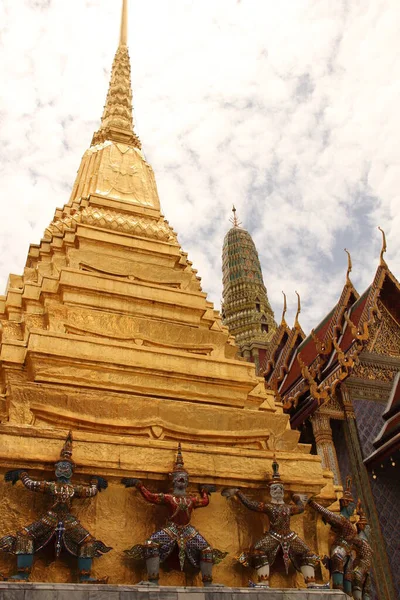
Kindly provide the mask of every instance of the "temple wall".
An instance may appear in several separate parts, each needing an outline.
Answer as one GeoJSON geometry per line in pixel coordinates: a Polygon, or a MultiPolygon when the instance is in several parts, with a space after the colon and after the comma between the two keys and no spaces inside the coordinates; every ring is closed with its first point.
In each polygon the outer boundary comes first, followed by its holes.
{"type": "MultiPolygon", "coordinates": [[[[400,547],[399,543],[400,535],[400,469],[398,464],[392,467],[390,461],[388,466],[383,469],[378,466],[375,470],[376,480],[370,475],[371,486],[383,535],[385,539],[387,552],[392,572],[393,582],[400,596],[400,547]]],[[[382,414],[386,408],[386,404],[369,400],[354,399],[353,404],[356,417],[356,421],[362,452],[365,459],[374,450],[373,443],[383,425],[382,414]]]]}

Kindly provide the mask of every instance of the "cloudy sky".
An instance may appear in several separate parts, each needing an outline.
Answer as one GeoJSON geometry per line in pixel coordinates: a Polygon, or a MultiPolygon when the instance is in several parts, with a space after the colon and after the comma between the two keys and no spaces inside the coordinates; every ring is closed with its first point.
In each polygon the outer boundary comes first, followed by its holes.
{"type": "MultiPolygon", "coordinates": [[[[202,277],[203,287],[218,308],[221,296],[221,249],[233,202],[243,226],[251,233],[259,252],[269,297],[278,321],[282,310],[281,289],[288,293],[288,321],[294,318],[297,290],[301,293],[303,308],[300,320],[306,330],[317,324],[336,301],[344,283],[347,260],[343,247],[350,249],[353,260],[352,279],[360,293],[370,283],[378,263],[381,239],[377,226],[385,228],[388,243],[387,262],[396,276],[400,278],[400,174],[399,159],[400,109],[400,2],[394,0],[145,0],[130,0],[129,34],[136,126],[147,158],[155,170],[163,211],[178,233],[180,241],[202,277]]],[[[66,203],[82,156],[98,126],[106,94],[111,66],[118,39],[121,0],[0,0],[0,188],[2,208],[0,223],[0,291],[4,291],[9,273],[22,273],[29,243],[38,243],[56,208],[66,203]]]]}

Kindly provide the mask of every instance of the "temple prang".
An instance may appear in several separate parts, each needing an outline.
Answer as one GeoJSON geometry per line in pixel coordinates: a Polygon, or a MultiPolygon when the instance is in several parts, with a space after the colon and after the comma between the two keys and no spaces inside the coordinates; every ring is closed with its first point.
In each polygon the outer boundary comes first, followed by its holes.
{"type": "Polygon", "coordinates": [[[261,368],[277,327],[268,298],[258,254],[250,233],[242,227],[237,215],[237,209],[233,206],[232,211],[233,215],[231,219],[232,226],[225,236],[222,254],[223,294],[222,314],[223,322],[234,337],[240,351],[241,356],[255,364],[257,373],[261,373],[261,368]]]}

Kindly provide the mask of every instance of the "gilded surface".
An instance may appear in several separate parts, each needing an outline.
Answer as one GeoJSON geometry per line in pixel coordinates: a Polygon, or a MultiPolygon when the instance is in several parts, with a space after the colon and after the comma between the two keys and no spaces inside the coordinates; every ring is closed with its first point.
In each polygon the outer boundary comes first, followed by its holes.
{"type": "Polygon", "coordinates": [[[119,232],[148,238],[152,238],[168,242],[174,240],[176,236],[164,219],[160,218],[156,220],[129,214],[119,211],[111,210],[106,208],[92,207],[88,206],[71,214],[66,215],[60,219],[55,219],[46,230],[45,235],[50,238],[55,234],[63,234],[68,230],[76,230],[76,226],[80,223],[88,225],[97,226],[119,232]]]}
{"type": "Polygon", "coordinates": [[[370,380],[374,381],[376,380],[384,382],[392,382],[397,371],[396,367],[390,368],[386,368],[380,365],[369,364],[365,364],[359,363],[353,370],[353,375],[358,378],[370,380]]]}
{"type": "Polygon", "coordinates": [[[128,50],[125,40],[121,39],[114,60],[112,68],[110,84],[105,105],[100,128],[93,138],[92,145],[108,139],[114,139],[118,141],[128,140],[126,141],[134,147],[141,148],[140,140],[133,130],[132,105],[131,76],[130,62],[128,50]]]}
{"type": "Polygon", "coordinates": [[[368,345],[368,351],[387,356],[400,357],[400,330],[399,326],[393,318],[380,300],[379,299],[377,304],[381,315],[381,319],[375,322],[371,329],[370,341],[368,345]]]}
{"type": "Polygon", "coordinates": [[[71,197],[71,201],[76,201],[83,197],[87,197],[91,194],[98,194],[107,198],[111,198],[154,208],[159,210],[159,200],[153,171],[149,164],[145,161],[141,152],[137,149],[125,144],[107,140],[92,147],[85,153],[71,197]]]}

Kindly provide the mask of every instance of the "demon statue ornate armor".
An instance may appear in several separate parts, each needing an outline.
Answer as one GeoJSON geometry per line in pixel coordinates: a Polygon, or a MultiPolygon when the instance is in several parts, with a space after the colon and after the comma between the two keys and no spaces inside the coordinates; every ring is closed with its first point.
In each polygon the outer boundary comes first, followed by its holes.
{"type": "Polygon", "coordinates": [[[159,573],[159,563],[167,560],[176,548],[178,552],[180,569],[184,570],[185,559],[193,566],[200,569],[204,586],[212,586],[212,566],[222,560],[228,554],[212,548],[190,522],[193,509],[204,507],[209,504],[209,495],[216,490],[213,486],[204,485],[200,486],[200,498],[186,492],[189,481],[188,474],[184,466],[180,443],[173,471],[169,475],[172,481],[172,493],[152,493],[138,479],[128,478],[122,479],[122,483],[127,487],[136,487],[147,502],[166,506],[169,514],[165,527],[154,533],[141,545],[136,545],[125,551],[131,558],[145,559],[149,585],[158,585],[159,573]]]}
{"type": "Polygon", "coordinates": [[[359,519],[356,524],[357,531],[357,535],[352,544],[355,546],[356,556],[353,563],[353,583],[352,588],[354,600],[371,600],[371,590],[370,571],[372,563],[372,549],[369,543],[369,536],[370,528],[359,499],[357,506],[357,512],[359,519]]]}
{"type": "Polygon", "coordinates": [[[60,454],[60,458],[55,464],[56,481],[38,481],[30,478],[26,470],[18,470],[8,471],[5,475],[5,480],[10,482],[14,485],[19,479],[28,490],[50,495],[54,502],[50,509],[37,521],[24,527],[14,535],[7,535],[0,539],[0,550],[17,555],[17,574],[10,578],[16,580],[28,580],[32,567],[34,554],[54,539],[56,556],[59,556],[63,548],[78,559],[78,564],[80,575],[80,583],[106,582],[107,578],[100,580],[92,578],[90,574],[93,558],[112,550],[101,541],[97,540],[82,526],[78,520],[70,511],[73,498],[87,498],[95,496],[99,491],[107,488],[107,481],[100,477],[92,477],[89,485],[76,485],[71,483],[71,479],[75,465],[72,459],[72,433],[69,432],[60,454]]]}
{"type": "Polygon", "coordinates": [[[280,550],[282,551],[286,574],[291,560],[297,570],[301,571],[308,587],[322,587],[315,584],[315,567],[319,561],[319,557],[299,538],[298,534],[290,529],[290,519],[292,515],[303,513],[308,498],[303,495],[293,495],[294,504],[285,504],[284,499],[284,486],[280,476],[278,463],[274,460],[273,465],[273,476],[269,483],[271,501],[267,503],[251,500],[238,489],[230,488],[223,490],[222,494],[228,498],[235,496],[250,510],[264,513],[268,516],[270,525],[269,529],[260,540],[255,543],[250,549],[243,552],[238,559],[241,564],[255,568],[258,576],[258,582],[257,587],[269,587],[270,570],[280,550]]]}
{"type": "Polygon", "coordinates": [[[322,516],[323,521],[331,525],[331,529],[335,536],[330,550],[329,567],[332,578],[333,588],[342,590],[350,595],[352,591],[353,567],[353,559],[354,541],[356,537],[356,527],[351,523],[350,519],[354,512],[355,504],[353,496],[351,492],[351,478],[348,476],[345,490],[343,496],[339,501],[340,505],[340,514],[334,513],[322,506],[312,499],[309,500],[309,505],[322,516]]]}

